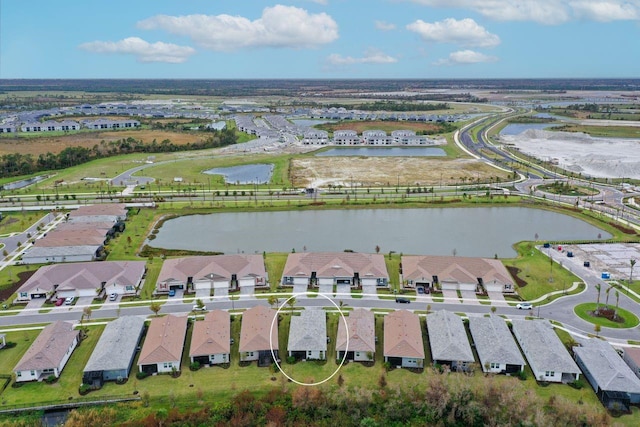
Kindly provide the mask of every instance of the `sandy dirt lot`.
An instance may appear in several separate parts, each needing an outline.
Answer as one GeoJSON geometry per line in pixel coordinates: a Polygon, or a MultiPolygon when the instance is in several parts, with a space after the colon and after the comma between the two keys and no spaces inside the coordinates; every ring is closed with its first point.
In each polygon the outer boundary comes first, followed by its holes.
{"type": "Polygon", "coordinates": [[[556,132],[530,129],[518,135],[501,135],[500,141],[514,146],[524,153],[546,161],[555,160],[561,168],[585,175],[606,178],[616,178],[623,177],[635,179],[640,179],[640,140],[636,139],[606,138],[596,138],[582,133],[556,132]]]}
{"type": "Polygon", "coordinates": [[[507,180],[508,174],[487,165],[483,162],[471,159],[456,159],[452,160],[412,157],[322,157],[298,159],[293,160],[293,180],[297,186],[305,185],[309,187],[325,187],[329,185],[356,186],[396,185],[399,181],[400,186],[413,185],[432,186],[456,184],[463,183],[463,177],[468,184],[478,178],[485,182],[491,177],[498,177],[502,180],[507,180]]]}

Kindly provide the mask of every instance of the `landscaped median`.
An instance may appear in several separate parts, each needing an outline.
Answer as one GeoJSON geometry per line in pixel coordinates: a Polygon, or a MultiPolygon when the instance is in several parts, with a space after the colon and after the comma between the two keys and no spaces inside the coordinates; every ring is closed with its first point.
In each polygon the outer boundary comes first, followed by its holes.
{"type": "Polygon", "coordinates": [[[640,322],[637,316],[629,311],[618,307],[602,304],[598,305],[602,313],[603,311],[616,313],[618,320],[615,321],[603,316],[599,316],[595,314],[597,306],[597,303],[583,303],[574,307],[575,314],[582,319],[595,325],[599,325],[603,327],[614,328],[635,328],[640,322]]]}

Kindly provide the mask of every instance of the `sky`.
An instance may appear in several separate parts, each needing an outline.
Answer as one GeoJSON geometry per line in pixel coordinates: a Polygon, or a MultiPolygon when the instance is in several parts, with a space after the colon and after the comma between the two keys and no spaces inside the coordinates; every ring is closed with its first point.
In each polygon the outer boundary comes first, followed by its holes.
{"type": "Polygon", "coordinates": [[[640,0],[232,0],[0,0],[0,78],[182,78],[239,79],[306,78],[319,79],[358,78],[640,78],[640,0]]]}

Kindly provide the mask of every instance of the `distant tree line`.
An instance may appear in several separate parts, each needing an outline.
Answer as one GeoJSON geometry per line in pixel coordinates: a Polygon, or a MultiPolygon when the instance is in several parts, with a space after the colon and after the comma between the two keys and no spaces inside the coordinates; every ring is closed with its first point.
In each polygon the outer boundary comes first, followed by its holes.
{"type": "Polygon", "coordinates": [[[30,154],[13,153],[0,156],[0,177],[10,177],[30,174],[42,171],[62,169],[82,164],[96,159],[124,154],[137,153],[157,153],[196,150],[221,147],[237,143],[238,137],[234,128],[220,130],[212,130],[211,135],[201,141],[197,141],[184,144],[174,144],[168,138],[158,143],[155,139],[149,144],[131,137],[119,140],[107,142],[103,141],[92,148],[78,146],[65,148],[58,154],[51,153],[41,154],[36,158],[30,154]]]}
{"type": "Polygon", "coordinates": [[[328,108],[337,108],[354,109],[364,111],[396,111],[400,112],[413,111],[425,111],[446,110],[451,108],[447,103],[413,103],[405,102],[383,101],[375,101],[377,102],[365,103],[356,105],[336,104],[329,104],[325,106],[328,108]]]}

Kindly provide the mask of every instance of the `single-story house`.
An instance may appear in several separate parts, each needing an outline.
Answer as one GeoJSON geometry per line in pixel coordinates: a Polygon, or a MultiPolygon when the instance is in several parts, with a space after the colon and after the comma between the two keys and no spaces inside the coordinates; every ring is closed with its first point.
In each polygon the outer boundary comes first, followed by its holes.
{"type": "Polygon", "coordinates": [[[324,310],[305,310],[301,312],[299,316],[291,316],[290,328],[288,342],[288,353],[289,357],[294,357],[299,360],[325,360],[327,347],[326,322],[326,315],[324,310]]]}
{"type": "Polygon", "coordinates": [[[219,310],[214,310],[209,312],[205,315],[204,320],[194,322],[189,355],[192,363],[197,362],[203,365],[223,364],[230,362],[230,316],[227,311],[219,310]]]}
{"type": "Polygon", "coordinates": [[[607,342],[596,338],[584,339],[579,341],[580,345],[573,348],[575,360],[603,404],[608,409],[628,410],[628,405],[640,403],[640,380],[611,345],[607,342]]]}
{"type": "Polygon", "coordinates": [[[212,290],[217,288],[236,289],[246,287],[267,286],[267,274],[264,264],[263,255],[254,255],[234,254],[232,255],[197,256],[168,259],[164,261],[156,286],[156,292],[165,293],[173,289],[184,289],[190,287],[196,290],[212,290]]]}
{"type": "Polygon", "coordinates": [[[97,260],[101,258],[105,247],[101,244],[93,245],[52,246],[51,247],[33,246],[26,251],[21,257],[21,263],[26,264],[70,263],[81,262],[88,262],[97,260]]]}
{"type": "Polygon", "coordinates": [[[385,362],[389,362],[392,366],[403,367],[422,368],[424,365],[425,353],[419,316],[406,310],[399,310],[386,315],[384,321],[384,356],[385,362]]]}
{"type": "Polygon", "coordinates": [[[17,295],[16,301],[28,301],[35,298],[47,298],[55,295],[59,298],[91,296],[95,297],[104,292],[108,294],[114,293],[124,295],[135,294],[141,283],[146,270],[146,263],[142,261],[105,261],[100,263],[86,262],[48,265],[40,268],[16,291],[17,295]]]}
{"type": "Polygon", "coordinates": [[[270,366],[274,361],[271,350],[273,349],[273,353],[278,359],[278,321],[276,317],[276,311],[264,306],[255,306],[245,311],[242,316],[242,320],[239,347],[240,361],[258,361],[258,366],[270,366]]]}
{"type": "Polygon", "coordinates": [[[4,348],[6,345],[6,338],[5,334],[0,334],[0,349],[4,348]]]}
{"type": "Polygon", "coordinates": [[[515,288],[513,279],[500,260],[483,258],[447,256],[403,256],[401,260],[401,282],[407,287],[413,288],[420,286],[427,288],[439,288],[443,290],[458,290],[471,291],[484,290],[490,292],[513,292],[515,288]]]}
{"type": "Polygon", "coordinates": [[[529,320],[513,319],[512,324],[512,331],[533,372],[534,377],[539,381],[568,383],[580,378],[580,370],[555,332],[552,326],[548,320],[529,320]]]}
{"type": "Polygon", "coordinates": [[[284,286],[303,285],[310,286],[347,284],[353,287],[365,285],[374,285],[378,287],[389,287],[389,277],[384,259],[384,255],[359,253],[341,252],[317,253],[309,253],[293,253],[289,254],[284,268],[281,283],[284,286]]]}
{"type": "Polygon", "coordinates": [[[140,340],[144,330],[145,322],[144,318],[136,316],[122,316],[108,323],[105,328],[88,361],[84,369],[82,379],[83,383],[96,387],[101,387],[105,381],[121,381],[127,379],[131,370],[140,340]]]}
{"type": "Polygon", "coordinates": [[[16,382],[24,382],[29,381],[42,380],[52,375],[58,378],[77,345],[79,341],[79,331],[74,330],[73,326],[70,322],[57,321],[44,328],[14,368],[14,372],[16,377],[16,382]]]}
{"type": "Polygon", "coordinates": [[[107,119],[99,118],[101,119],[89,120],[83,120],[82,123],[83,126],[89,129],[97,130],[102,129],[112,129],[131,128],[135,128],[140,126],[140,122],[136,120],[127,119],[117,120],[107,119]]]}
{"type": "Polygon", "coordinates": [[[172,315],[168,315],[163,317],[156,317],[151,320],[138,361],[139,370],[148,374],[167,373],[172,372],[174,368],[179,371],[181,366],[182,355],[185,341],[188,318],[185,316],[179,317],[172,315]]]}
{"type": "Polygon", "coordinates": [[[426,319],[427,327],[432,359],[434,364],[444,365],[448,365],[452,371],[466,371],[475,360],[466,332],[462,318],[454,313],[445,310],[442,310],[427,314],[426,319]]]}
{"type": "Polygon", "coordinates": [[[632,370],[639,379],[640,377],[640,348],[625,348],[623,356],[623,359],[632,370]]]}
{"type": "Polygon", "coordinates": [[[469,327],[480,362],[482,368],[484,372],[497,373],[504,373],[508,374],[517,373],[524,370],[526,363],[504,319],[495,315],[491,315],[488,317],[469,317],[469,327]]]}
{"type": "Polygon", "coordinates": [[[124,203],[106,203],[102,204],[84,205],[75,210],[70,212],[69,218],[75,218],[83,216],[103,216],[101,215],[115,216],[120,221],[124,221],[127,219],[128,211],[124,203]]]}
{"type": "Polygon", "coordinates": [[[341,361],[346,353],[346,360],[366,362],[374,360],[375,354],[375,321],[373,312],[369,310],[361,308],[355,308],[346,318],[346,327],[344,322],[341,317],[338,322],[338,329],[336,343],[336,358],[341,361]]]}

